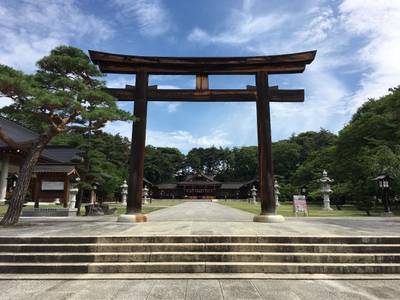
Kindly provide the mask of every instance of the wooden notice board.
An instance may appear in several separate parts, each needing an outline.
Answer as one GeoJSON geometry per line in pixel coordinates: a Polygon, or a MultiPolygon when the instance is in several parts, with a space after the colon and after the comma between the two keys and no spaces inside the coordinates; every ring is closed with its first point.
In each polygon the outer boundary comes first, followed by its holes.
{"type": "Polygon", "coordinates": [[[308,216],[308,209],[306,200],[306,196],[302,195],[294,195],[293,198],[293,211],[296,216],[298,216],[298,213],[302,213],[305,215],[303,216],[308,216]]]}

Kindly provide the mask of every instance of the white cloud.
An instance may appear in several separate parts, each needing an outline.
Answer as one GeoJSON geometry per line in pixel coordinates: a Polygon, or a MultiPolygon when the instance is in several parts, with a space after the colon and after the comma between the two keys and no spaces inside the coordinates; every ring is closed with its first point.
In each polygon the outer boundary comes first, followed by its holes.
{"type": "Polygon", "coordinates": [[[67,1],[48,0],[34,1],[29,0],[14,2],[0,3],[0,63],[6,64],[21,70],[28,72],[32,72],[35,68],[35,62],[46,54],[53,48],[61,44],[67,44],[83,38],[100,39],[98,40],[106,39],[112,35],[113,31],[108,23],[90,14],[84,13],[79,6],[78,2],[73,0],[67,1]]]}
{"type": "Polygon", "coordinates": [[[0,97],[0,108],[8,105],[12,104],[13,102],[10,98],[6,97],[0,97]]]}
{"type": "MultiPolygon", "coordinates": [[[[134,82],[134,77],[130,76],[108,76],[107,80],[107,87],[114,88],[125,88],[126,84],[130,81],[133,86],[134,82]]],[[[150,102],[153,104],[157,105],[157,106],[165,108],[168,113],[172,113],[176,112],[181,105],[181,103],[179,102],[150,102]]],[[[159,90],[160,89],[179,89],[179,87],[175,85],[158,85],[159,90]]]]}
{"type": "MultiPolygon", "coordinates": [[[[172,113],[176,112],[181,105],[181,103],[179,102],[151,102],[154,103],[156,105],[164,107],[166,107],[168,113],[172,113]]],[[[158,85],[158,88],[161,89],[179,89],[181,88],[175,85],[158,85]]]]}
{"type": "Polygon", "coordinates": [[[111,75],[107,75],[106,82],[107,87],[114,88],[125,88],[127,84],[134,85],[134,76],[120,76],[122,75],[115,76],[111,75]]]}
{"type": "Polygon", "coordinates": [[[158,36],[168,31],[171,27],[171,19],[168,11],[163,5],[161,1],[157,0],[114,0],[114,3],[121,9],[121,14],[127,18],[132,18],[137,24],[139,28],[141,34],[145,35],[154,36],[158,36]]]}
{"type": "MultiPolygon", "coordinates": [[[[286,137],[293,133],[308,130],[318,130],[321,126],[335,130],[343,126],[343,117],[346,111],[343,107],[349,92],[345,83],[335,75],[336,69],[350,63],[339,59],[343,46],[347,43],[348,38],[338,24],[338,17],[334,15],[334,10],[328,5],[315,4],[312,0],[303,10],[295,11],[289,11],[284,14],[279,14],[275,11],[261,16],[256,1],[246,1],[241,12],[235,11],[227,18],[230,25],[226,30],[215,34],[210,34],[199,28],[195,28],[187,38],[193,41],[223,44],[237,44],[241,49],[256,55],[264,54],[287,53],[314,49],[318,49],[317,59],[307,69],[305,73],[295,77],[294,81],[290,76],[279,77],[278,83],[291,80],[286,88],[306,88],[306,100],[304,104],[286,103],[271,103],[273,135],[275,139],[286,137]],[[255,24],[258,30],[252,30],[251,24],[255,24]]],[[[235,143],[241,144],[251,142],[250,136],[256,141],[255,131],[256,117],[254,104],[249,106],[231,107],[233,118],[227,117],[223,123],[223,130],[235,137],[235,143]],[[240,129],[236,120],[240,120],[240,129]]]]}
{"type": "Polygon", "coordinates": [[[201,136],[195,136],[191,133],[187,131],[182,130],[170,131],[171,132],[149,130],[147,133],[147,144],[164,147],[165,146],[176,147],[186,152],[187,151],[194,147],[226,146],[233,144],[228,138],[227,134],[221,130],[217,129],[213,129],[209,134],[201,136]]]}
{"type": "MultiPolygon", "coordinates": [[[[201,45],[213,44],[224,45],[236,45],[240,51],[252,55],[286,53],[318,49],[315,61],[306,69],[305,73],[298,76],[281,76],[277,83],[286,82],[285,88],[305,88],[306,99],[304,104],[272,104],[273,133],[280,138],[290,135],[294,131],[317,130],[322,127],[335,131],[339,130],[358,107],[370,97],[378,97],[387,93],[388,88],[399,85],[400,67],[400,1],[382,0],[345,0],[341,2],[319,1],[308,0],[304,4],[304,8],[285,12],[279,22],[273,23],[279,7],[274,12],[260,13],[263,1],[244,1],[241,10],[235,10],[226,18],[223,29],[210,32],[196,26],[187,37],[192,42],[197,42],[201,45]],[[251,24],[263,24],[267,26],[260,26],[266,30],[252,30],[251,24]],[[272,26],[279,24],[278,29],[272,26]]],[[[225,132],[235,132],[236,123],[227,121],[224,128],[225,132]]],[[[241,118],[250,125],[256,119],[248,113],[241,118]]],[[[253,130],[250,126],[246,126],[249,133],[253,130]]]]}
{"type": "Polygon", "coordinates": [[[351,0],[353,1],[345,0],[339,7],[342,20],[347,29],[350,33],[363,39],[364,43],[362,47],[357,51],[356,56],[359,64],[365,66],[366,68],[362,75],[359,88],[355,93],[349,108],[352,112],[369,98],[378,97],[386,94],[389,88],[400,85],[400,1],[384,0],[351,0]]]}
{"type": "MultiPolygon", "coordinates": [[[[227,133],[219,129],[211,129],[209,134],[198,136],[196,136],[189,132],[184,130],[164,131],[147,129],[146,144],[147,144],[159,147],[176,147],[182,151],[186,152],[195,147],[225,146],[232,145],[232,142],[228,137],[227,133]]],[[[132,126],[132,122],[127,122],[117,121],[106,124],[105,131],[114,134],[119,134],[131,140],[132,126]]]]}
{"type": "Polygon", "coordinates": [[[202,29],[197,27],[190,32],[187,39],[192,42],[200,42],[206,44],[212,43],[233,44],[244,44],[249,42],[256,38],[259,38],[279,28],[287,20],[288,16],[283,13],[272,13],[264,15],[255,16],[251,11],[252,5],[250,1],[244,3],[242,10],[233,10],[222,30],[221,28],[212,33],[208,33],[202,29]]]}

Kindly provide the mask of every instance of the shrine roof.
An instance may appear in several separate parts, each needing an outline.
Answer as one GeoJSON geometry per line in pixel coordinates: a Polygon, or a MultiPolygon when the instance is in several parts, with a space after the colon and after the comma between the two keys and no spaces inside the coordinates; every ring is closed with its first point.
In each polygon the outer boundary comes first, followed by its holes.
{"type": "Polygon", "coordinates": [[[203,173],[194,173],[196,174],[191,174],[187,176],[183,182],[192,182],[196,181],[198,182],[200,180],[195,180],[200,178],[203,179],[205,180],[203,181],[212,182],[217,182],[214,180],[214,176],[210,175],[207,175],[203,173]]]}
{"type": "MultiPolygon", "coordinates": [[[[38,139],[39,134],[25,127],[17,122],[8,119],[0,116],[0,128],[17,146],[22,148],[27,145],[32,143],[38,139]]],[[[66,163],[78,162],[82,160],[81,156],[82,152],[81,150],[65,145],[47,145],[41,154],[41,158],[49,162],[66,163]]],[[[5,141],[0,138],[0,149],[7,150],[13,147],[10,145],[5,141]]]]}
{"type": "MultiPolygon", "coordinates": [[[[9,137],[16,143],[22,145],[35,141],[39,136],[38,134],[16,122],[10,120],[0,116],[0,127],[7,135],[9,137]]],[[[7,143],[0,138],[0,148],[8,148],[9,146],[7,143]]]]}
{"type": "Polygon", "coordinates": [[[41,164],[34,167],[34,173],[60,173],[69,175],[74,174],[76,174],[76,171],[75,166],[71,165],[55,164],[41,164]]]}
{"type": "Polygon", "coordinates": [[[195,186],[212,185],[220,185],[221,183],[217,181],[183,181],[176,183],[179,185],[191,185],[195,186]]]}
{"type": "Polygon", "coordinates": [[[164,184],[159,184],[155,186],[159,189],[174,189],[178,186],[177,185],[176,183],[162,183],[164,184]]]}
{"type": "Polygon", "coordinates": [[[60,145],[49,145],[43,150],[42,155],[42,157],[46,158],[53,161],[62,163],[81,162],[83,158],[82,157],[83,151],[80,150],[69,146],[60,145]]]}
{"type": "Polygon", "coordinates": [[[222,189],[238,189],[242,187],[247,183],[244,182],[225,182],[227,183],[222,183],[221,188],[222,189]]]}

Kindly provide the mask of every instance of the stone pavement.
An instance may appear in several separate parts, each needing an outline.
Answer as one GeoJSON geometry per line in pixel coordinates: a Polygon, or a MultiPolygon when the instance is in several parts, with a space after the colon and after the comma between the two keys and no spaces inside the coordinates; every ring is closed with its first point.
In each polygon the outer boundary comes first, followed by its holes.
{"type": "Polygon", "coordinates": [[[27,280],[23,281],[9,280],[1,280],[0,298],[4,300],[35,299],[43,300],[50,299],[133,299],[137,300],[144,299],[148,300],[159,299],[177,300],[182,299],[202,299],[206,300],[221,299],[274,299],[293,300],[303,299],[307,300],[320,299],[328,300],[339,299],[372,299],[376,300],[389,299],[399,299],[400,291],[400,281],[392,280],[381,281],[357,280],[238,280],[101,280],[45,280],[27,280]]]}
{"type": "Polygon", "coordinates": [[[159,210],[149,214],[149,221],[152,222],[178,221],[209,222],[252,222],[254,215],[250,213],[229,207],[213,202],[185,202],[178,205],[170,207],[166,209],[159,210]]]}
{"type": "Polygon", "coordinates": [[[0,227],[0,236],[71,236],[144,235],[281,235],[288,236],[292,235],[303,236],[311,235],[318,236],[400,236],[400,217],[326,217],[322,218],[306,217],[290,217],[283,223],[276,224],[264,223],[256,223],[252,221],[252,214],[224,206],[217,203],[207,202],[187,202],[178,205],[153,212],[149,214],[149,222],[133,224],[121,223],[116,222],[117,217],[87,217],[53,218],[21,218],[21,223],[13,227],[0,227]]]}

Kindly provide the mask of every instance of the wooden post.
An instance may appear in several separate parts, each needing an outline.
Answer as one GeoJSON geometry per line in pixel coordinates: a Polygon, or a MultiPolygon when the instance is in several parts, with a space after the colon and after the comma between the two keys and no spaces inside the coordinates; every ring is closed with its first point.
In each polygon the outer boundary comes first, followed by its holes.
{"type": "Polygon", "coordinates": [[[266,215],[275,214],[274,185],[273,167],[272,148],[271,131],[270,108],[268,86],[268,75],[264,72],[258,72],[256,75],[256,80],[257,96],[256,100],[257,122],[258,144],[259,175],[259,191],[261,199],[261,215],[266,215]]]}
{"type": "Polygon", "coordinates": [[[196,90],[208,90],[209,88],[208,75],[204,74],[199,74],[197,75],[196,76],[196,90]]]}
{"type": "Polygon", "coordinates": [[[128,184],[127,209],[127,214],[132,214],[141,213],[142,207],[142,195],[144,172],[144,158],[145,146],[146,130],[147,106],[148,74],[145,72],[138,72],[136,75],[136,84],[135,82],[136,92],[134,110],[134,116],[137,118],[133,124],[132,134],[131,149],[128,184]]]}
{"type": "Polygon", "coordinates": [[[63,207],[66,208],[68,207],[69,197],[70,194],[69,189],[69,178],[68,174],[65,174],[64,177],[64,197],[63,207]]]}
{"type": "Polygon", "coordinates": [[[41,185],[42,179],[39,172],[37,175],[35,179],[34,180],[33,196],[34,206],[35,208],[39,208],[39,194],[41,189],[41,185]]]}

